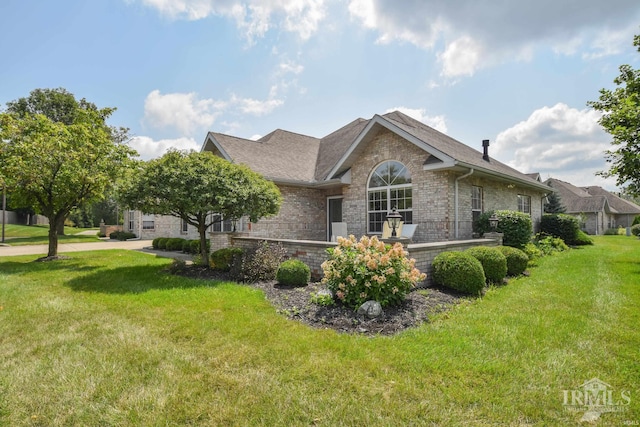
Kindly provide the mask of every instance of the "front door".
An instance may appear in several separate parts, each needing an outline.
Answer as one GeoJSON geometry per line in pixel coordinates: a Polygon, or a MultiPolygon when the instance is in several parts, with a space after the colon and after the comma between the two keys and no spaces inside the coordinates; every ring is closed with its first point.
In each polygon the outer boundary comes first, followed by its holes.
{"type": "Polygon", "coordinates": [[[342,222],[342,197],[332,197],[328,198],[327,207],[328,211],[327,216],[328,220],[327,229],[328,230],[327,237],[327,241],[330,241],[332,233],[332,222],[342,222]]]}

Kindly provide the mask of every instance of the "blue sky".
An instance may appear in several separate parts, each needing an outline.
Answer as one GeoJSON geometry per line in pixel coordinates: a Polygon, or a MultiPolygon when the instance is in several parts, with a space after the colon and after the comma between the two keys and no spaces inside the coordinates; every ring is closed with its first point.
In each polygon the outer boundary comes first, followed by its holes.
{"type": "Polygon", "coordinates": [[[613,190],[616,182],[593,175],[607,167],[603,156],[611,138],[597,125],[598,114],[586,106],[587,101],[597,99],[599,88],[613,88],[619,65],[628,64],[640,69],[640,56],[632,45],[633,34],[640,33],[640,3],[636,0],[528,0],[505,2],[482,0],[252,0],[65,0],[57,1],[3,0],[0,6],[0,105],[27,95],[32,89],[61,87],[102,107],[117,107],[110,124],[131,128],[132,144],[145,159],[159,156],[169,147],[199,149],[208,130],[254,139],[279,128],[320,138],[355,119],[398,109],[481,151],[481,140],[491,139],[490,155],[524,172],[538,172],[579,185],[600,185],[613,190]]]}

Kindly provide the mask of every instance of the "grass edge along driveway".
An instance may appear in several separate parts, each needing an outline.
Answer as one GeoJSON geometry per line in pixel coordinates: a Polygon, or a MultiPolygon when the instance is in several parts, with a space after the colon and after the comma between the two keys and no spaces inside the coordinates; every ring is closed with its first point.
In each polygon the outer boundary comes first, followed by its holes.
{"type": "Polygon", "coordinates": [[[584,413],[563,398],[594,377],[608,384],[615,400],[625,391],[631,400],[620,412],[602,413],[596,425],[618,425],[640,421],[640,364],[638,360],[640,307],[640,241],[623,236],[596,237],[596,245],[542,259],[528,278],[520,278],[435,318],[432,322],[394,337],[369,338],[313,329],[278,315],[259,290],[231,283],[215,283],[171,276],[161,271],[170,261],[127,250],[74,253],[72,259],[50,263],[33,263],[34,257],[0,258],[0,425],[513,425],[576,425],[584,413]]]}

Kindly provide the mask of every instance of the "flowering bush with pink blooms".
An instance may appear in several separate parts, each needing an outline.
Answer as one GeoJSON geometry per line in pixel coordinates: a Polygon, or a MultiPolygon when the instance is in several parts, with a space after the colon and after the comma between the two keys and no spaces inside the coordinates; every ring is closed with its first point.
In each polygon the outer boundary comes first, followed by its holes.
{"type": "Polygon", "coordinates": [[[406,294],[420,282],[426,279],[426,275],[415,268],[415,260],[407,258],[408,253],[404,250],[402,244],[386,245],[375,237],[370,238],[364,235],[358,242],[353,235],[348,238],[338,237],[338,247],[328,249],[329,259],[322,264],[324,275],[322,281],[338,300],[350,307],[356,308],[366,301],[373,300],[379,302],[381,306],[396,305],[402,302],[406,294]]]}

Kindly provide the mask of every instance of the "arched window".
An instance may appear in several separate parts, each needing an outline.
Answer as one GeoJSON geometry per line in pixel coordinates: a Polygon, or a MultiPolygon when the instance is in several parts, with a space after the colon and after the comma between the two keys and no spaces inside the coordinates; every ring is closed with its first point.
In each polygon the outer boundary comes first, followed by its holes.
{"type": "Polygon", "coordinates": [[[408,170],[402,163],[395,161],[386,161],[376,167],[371,176],[368,183],[367,193],[368,197],[368,233],[382,233],[383,225],[387,215],[394,206],[402,216],[404,223],[408,224],[412,223],[412,193],[411,176],[408,170]]]}

